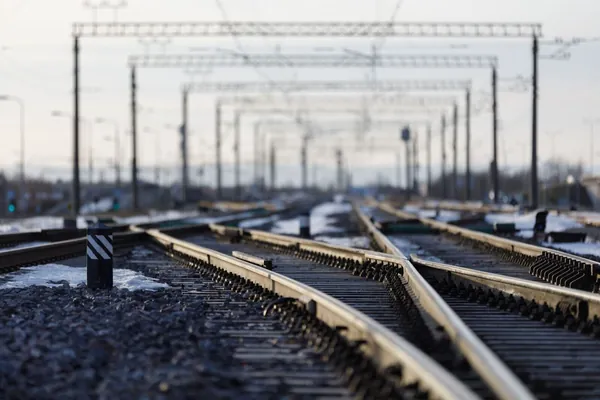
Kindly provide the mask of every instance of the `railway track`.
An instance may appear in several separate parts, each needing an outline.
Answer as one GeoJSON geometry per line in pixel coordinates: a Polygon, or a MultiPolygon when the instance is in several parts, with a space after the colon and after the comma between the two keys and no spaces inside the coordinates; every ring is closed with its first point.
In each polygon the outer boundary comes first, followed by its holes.
{"type": "Polygon", "coordinates": [[[554,249],[537,246],[522,242],[471,230],[426,218],[417,218],[411,214],[396,210],[386,204],[378,204],[368,211],[374,219],[395,217],[397,219],[409,221],[418,226],[427,228],[429,235],[417,235],[401,234],[393,235],[393,239],[402,246],[403,239],[408,241],[407,246],[414,245],[413,241],[425,251],[446,261],[477,269],[535,281],[543,281],[562,286],[593,292],[600,291],[600,263],[595,261],[554,249]]]}
{"type": "MultiPolygon", "coordinates": [[[[233,354],[245,355],[258,370],[264,366],[266,372],[247,375],[257,379],[243,389],[267,399],[273,390],[289,389],[293,395],[314,398],[319,396],[375,398],[544,398],[592,398],[597,395],[594,378],[598,371],[598,340],[589,338],[600,334],[598,297],[593,294],[532,281],[467,269],[430,260],[416,255],[405,256],[375,226],[366,215],[358,213],[359,221],[374,244],[391,255],[258,231],[219,225],[190,225],[158,229],[134,228],[115,241],[123,255],[135,245],[149,246],[155,253],[133,263],[144,264],[145,273],[179,286],[184,295],[215,296],[215,306],[231,302],[231,292],[236,293],[235,307],[251,302],[264,309],[267,319],[241,328],[232,328],[221,333],[225,339],[230,331],[240,333],[249,347],[232,348],[233,354]],[[294,336],[294,345],[283,350],[263,341],[261,328],[290,340],[294,336]],[[165,254],[189,269],[182,269],[162,260],[160,254],[165,254]],[[276,374],[290,368],[306,379],[276,374]],[[327,378],[307,385],[320,372],[327,378]],[[219,299],[217,293],[227,292],[228,301],[219,299]],[[305,367],[302,356],[313,360],[305,367]],[[277,379],[268,379],[272,367],[277,379]],[[259,355],[263,351],[278,362],[259,355]]],[[[78,264],[72,257],[80,252],[76,239],[47,245],[43,252],[22,249],[28,264],[45,262],[43,256],[70,258],[68,264],[78,264]]],[[[229,313],[216,307],[214,319],[222,322],[229,313]]],[[[13,253],[13,264],[18,263],[19,257],[13,253]]]]}
{"type": "Polygon", "coordinates": [[[455,245],[455,252],[450,251],[443,241],[439,255],[443,260],[432,261],[429,256],[417,254],[418,247],[404,245],[405,254],[394,244],[393,235],[387,237],[377,228],[368,215],[356,208],[363,226],[378,247],[387,252],[402,257],[408,257],[410,262],[437,292],[458,317],[509,367],[537,398],[559,399],[574,399],[599,398],[600,388],[595,377],[600,371],[600,296],[584,291],[562,287],[530,279],[522,279],[512,274],[491,274],[492,265],[486,265],[490,268],[468,268],[451,264],[449,255],[467,265],[473,258],[472,253],[461,245],[455,245]]]}
{"type": "MultiPolygon", "coordinates": [[[[171,235],[199,231],[208,232],[209,226],[197,225],[159,230],[133,227],[134,232],[114,236],[119,257],[131,257],[118,265],[133,269],[142,264],[145,272],[180,287],[182,296],[196,296],[200,299],[214,298],[212,319],[223,322],[229,329],[219,332],[225,342],[232,338],[243,339],[243,344],[233,348],[234,359],[245,361],[248,383],[236,393],[252,393],[251,398],[280,398],[281,393],[290,393],[294,398],[345,397],[351,394],[360,398],[429,398],[468,399],[477,397],[472,391],[414,346],[373,319],[330,296],[302,283],[257,264],[255,258],[237,254],[238,258],[179,239],[171,235]],[[140,245],[147,246],[174,259],[187,269],[183,270],[162,259],[157,254],[128,256],[130,249],[140,245]],[[266,320],[256,321],[247,303],[262,307],[266,320]],[[239,322],[232,318],[224,322],[225,315],[245,315],[239,322]],[[275,336],[282,338],[278,346],[270,341],[275,336]],[[230,292],[237,293],[235,299],[230,292]]],[[[64,264],[82,267],[85,261],[82,257],[84,244],[83,239],[75,239],[9,252],[0,257],[4,266],[3,273],[25,265],[40,264],[61,259],[64,264]]],[[[213,227],[218,235],[230,236],[231,227],[213,227]]],[[[177,384],[158,384],[160,390],[178,390],[177,384]]],[[[354,262],[363,263],[365,252],[355,255],[354,262]]],[[[152,303],[145,302],[147,309],[152,310],[152,303]]],[[[304,264],[318,264],[304,260],[304,264]]]]}
{"type": "MultiPolygon", "coordinates": [[[[137,270],[181,290],[182,295],[190,301],[203,301],[208,311],[203,314],[204,325],[191,333],[199,344],[212,344],[214,353],[210,358],[219,364],[220,378],[225,378],[226,383],[213,397],[279,398],[285,396],[301,399],[327,398],[338,399],[351,399],[352,394],[348,387],[336,372],[333,365],[322,360],[319,354],[282,321],[277,312],[266,312],[269,305],[277,301],[277,296],[240,290],[241,284],[230,284],[227,280],[211,279],[210,273],[200,274],[195,270],[167,257],[159,251],[150,251],[146,249],[127,258],[124,266],[137,270]],[[249,301],[251,296],[264,296],[263,301],[249,301]]],[[[294,306],[282,305],[285,310],[293,310],[294,306]]]]}
{"type": "MultiPolygon", "coordinates": [[[[504,275],[541,282],[543,280],[531,274],[527,268],[515,261],[503,258],[500,254],[490,251],[482,245],[478,246],[472,241],[467,240],[462,236],[445,233],[422,224],[420,220],[413,218],[406,223],[402,221],[394,228],[388,227],[387,236],[396,247],[404,254],[416,253],[422,256],[441,260],[445,262],[486,272],[491,272],[504,275]],[[401,231],[397,233],[393,230],[401,231]]],[[[397,216],[388,211],[375,207],[363,208],[366,214],[381,226],[382,221],[397,221],[397,216]]],[[[386,232],[386,228],[382,228],[382,232],[386,232]]]]}
{"type": "Polygon", "coordinates": [[[529,392],[491,352],[482,349],[479,341],[449,314],[440,298],[430,298],[429,287],[412,273],[405,270],[403,261],[366,250],[353,249],[258,231],[213,225],[209,230],[174,229],[169,233],[189,242],[265,266],[276,272],[320,290],[368,315],[400,336],[406,338],[448,369],[481,398],[532,398],[529,392]],[[463,337],[473,337],[473,341],[457,353],[453,347],[463,347],[463,337]],[[469,352],[467,362],[463,353],[469,352]],[[471,368],[468,363],[476,364],[476,368],[471,368]]]}

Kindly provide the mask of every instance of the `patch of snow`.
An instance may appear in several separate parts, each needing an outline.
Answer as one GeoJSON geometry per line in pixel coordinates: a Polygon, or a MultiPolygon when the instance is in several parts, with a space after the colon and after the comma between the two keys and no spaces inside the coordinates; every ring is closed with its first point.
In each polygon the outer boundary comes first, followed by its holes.
{"type": "Polygon", "coordinates": [[[0,225],[0,233],[16,233],[21,231],[14,225],[4,224],[3,224],[4,225],[0,225]]]}
{"type": "Polygon", "coordinates": [[[444,222],[448,222],[453,221],[460,220],[461,216],[461,212],[453,211],[441,210],[439,214],[436,218],[436,220],[444,222]]]}
{"type": "Polygon", "coordinates": [[[576,218],[580,218],[588,221],[597,223],[600,222],[600,213],[596,212],[574,211],[575,212],[570,212],[569,215],[571,215],[576,218]]]}
{"type": "Polygon", "coordinates": [[[546,247],[554,248],[558,250],[562,250],[570,252],[582,256],[591,255],[595,256],[600,257],[600,244],[596,243],[587,243],[583,242],[569,243],[549,243],[545,242],[541,243],[546,247]]]}
{"type": "Polygon", "coordinates": [[[240,212],[242,213],[229,214],[217,217],[201,217],[189,219],[189,223],[200,224],[205,224],[218,223],[227,222],[235,219],[246,218],[250,218],[255,214],[251,212],[240,212]]]}
{"type": "Polygon", "coordinates": [[[7,251],[23,248],[27,248],[45,244],[47,244],[50,242],[44,242],[38,241],[40,242],[30,242],[24,243],[9,247],[0,248],[0,253],[7,251]]]}
{"type": "Polygon", "coordinates": [[[342,232],[342,229],[331,226],[335,221],[335,219],[330,217],[332,215],[345,213],[349,213],[352,209],[352,205],[348,203],[341,203],[330,202],[326,203],[323,203],[315,207],[311,210],[310,221],[310,225],[311,235],[325,234],[328,233],[342,232]]]}
{"type": "MultiPolygon", "coordinates": [[[[0,225],[0,233],[14,233],[36,231],[46,229],[62,229],[64,226],[64,221],[62,217],[46,217],[35,217],[23,219],[18,219],[6,224],[0,225]]],[[[87,228],[87,223],[84,217],[78,217],[76,221],[77,225],[77,228],[87,228]]]]}
{"type": "Polygon", "coordinates": [[[363,236],[347,237],[337,237],[321,236],[317,236],[313,238],[315,240],[323,242],[334,245],[349,247],[365,249],[370,249],[370,244],[369,239],[363,236]]]}
{"type": "Polygon", "coordinates": [[[83,215],[95,213],[106,212],[112,210],[113,202],[113,197],[107,197],[105,198],[99,199],[99,201],[95,203],[93,202],[85,204],[81,207],[80,212],[83,215]]]}
{"type": "Polygon", "coordinates": [[[436,210],[419,210],[418,213],[419,217],[423,218],[427,218],[434,219],[438,221],[445,222],[455,221],[460,219],[460,212],[456,211],[442,210],[439,211],[439,215],[436,217],[436,210]]]}
{"type": "Polygon", "coordinates": [[[352,210],[352,206],[350,203],[346,203],[326,202],[327,203],[322,203],[318,205],[311,210],[311,215],[325,216],[335,214],[343,213],[347,213],[352,210]]]}
{"type": "Polygon", "coordinates": [[[299,234],[299,221],[297,217],[292,219],[280,220],[275,223],[275,225],[271,228],[271,232],[279,234],[291,235],[295,235],[299,234]]]}
{"type": "MultiPolygon", "coordinates": [[[[0,289],[21,288],[36,285],[52,287],[57,287],[62,285],[57,281],[67,281],[70,286],[76,286],[80,284],[85,284],[87,279],[87,273],[86,268],[81,268],[73,267],[57,264],[49,264],[22,268],[5,276],[12,279],[0,286],[0,289]]],[[[169,285],[159,282],[155,279],[145,276],[135,271],[124,269],[113,269],[113,279],[114,287],[119,289],[136,290],[152,290],[169,287],[169,285]]]]}
{"type": "Polygon", "coordinates": [[[158,212],[150,213],[146,215],[139,215],[117,219],[117,222],[121,223],[132,224],[139,224],[155,222],[160,222],[173,219],[193,218],[198,216],[198,213],[194,211],[190,212],[184,212],[173,210],[163,212],[158,212]]]}
{"type": "MultiPolygon", "coordinates": [[[[327,202],[320,204],[312,209],[310,215],[310,229],[311,235],[321,235],[331,233],[341,232],[344,230],[331,226],[335,223],[335,219],[330,217],[332,215],[344,213],[349,213],[352,209],[352,205],[348,203],[327,202]]],[[[282,220],[277,221],[271,232],[281,234],[295,235],[299,234],[299,220],[297,217],[292,219],[282,220]]]]}
{"type": "MultiPolygon", "coordinates": [[[[516,228],[524,231],[521,236],[526,235],[530,237],[533,235],[533,229],[537,212],[532,212],[525,214],[520,214],[516,213],[512,214],[497,214],[491,213],[486,215],[485,219],[489,224],[498,223],[515,223],[516,228]]],[[[581,228],[583,225],[568,217],[561,215],[549,214],[546,221],[546,228],[545,232],[562,231],[573,228],[581,228]]]]}
{"type": "Polygon", "coordinates": [[[405,205],[402,210],[406,212],[411,213],[418,214],[421,209],[421,207],[417,205],[413,205],[410,204],[406,205],[405,205]]]}
{"type": "Polygon", "coordinates": [[[255,227],[274,222],[278,221],[280,217],[279,215],[275,215],[268,217],[264,218],[260,218],[250,219],[240,222],[239,225],[240,228],[247,229],[255,227]]]}

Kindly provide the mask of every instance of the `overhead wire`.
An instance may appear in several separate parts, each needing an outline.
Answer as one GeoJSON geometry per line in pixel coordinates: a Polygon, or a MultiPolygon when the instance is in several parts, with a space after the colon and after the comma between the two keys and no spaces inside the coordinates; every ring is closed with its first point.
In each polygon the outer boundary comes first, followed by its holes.
{"type": "MultiPolygon", "coordinates": [[[[250,66],[254,69],[256,73],[264,79],[270,84],[283,94],[285,100],[288,105],[290,105],[289,93],[284,89],[266,73],[260,69],[248,54],[241,42],[237,36],[230,27],[230,33],[235,45],[237,49],[241,54],[250,66]]],[[[230,19],[223,3],[221,0],[215,0],[216,5],[220,12],[223,20],[229,27],[230,25],[230,19]]]]}
{"type": "MultiPolygon", "coordinates": [[[[377,56],[379,52],[383,47],[388,37],[384,35],[379,41],[379,43],[375,42],[372,47],[372,58],[371,83],[373,88],[375,88],[377,80],[376,69],[376,62],[377,56]]],[[[389,19],[389,23],[392,24],[396,19],[398,13],[400,9],[403,4],[403,0],[397,0],[395,6],[389,19]]],[[[367,96],[362,97],[365,101],[365,114],[369,114],[368,109],[367,96]]],[[[372,98],[374,99],[377,97],[377,93],[373,92],[372,98]]]]}

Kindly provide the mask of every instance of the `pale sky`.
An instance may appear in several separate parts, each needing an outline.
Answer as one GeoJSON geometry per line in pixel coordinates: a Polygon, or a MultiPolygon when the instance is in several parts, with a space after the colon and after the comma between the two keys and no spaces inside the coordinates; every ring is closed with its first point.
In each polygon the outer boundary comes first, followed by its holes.
{"type": "MultiPolygon", "coordinates": [[[[92,11],[79,0],[0,0],[0,95],[14,95],[24,99],[26,111],[26,161],[30,174],[64,168],[70,178],[72,136],[70,119],[51,117],[52,110],[72,113],[72,53],[71,22],[92,21],[92,11]]],[[[272,53],[277,44],[287,53],[311,53],[317,48],[329,47],[341,51],[342,47],[368,52],[371,43],[380,44],[382,39],[333,39],[241,38],[237,43],[230,39],[177,39],[161,44],[142,43],[135,39],[83,38],[82,43],[82,114],[84,118],[107,118],[119,121],[124,161],[130,160],[129,137],[123,133],[129,129],[129,91],[127,55],[148,52],[186,53],[193,49],[209,54],[217,47],[252,53],[272,53]]],[[[590,40],[570,49],[571,59],[567,61],[540,60],[540,159],[547,159],[554,154],[574,162],[582,160],[587,168],[590,164],[590,128],[583,123],[584,118],[600,118],[599,61],[600,42],[590,40]]],[[[259,73],[251,68],[214,70],[194,75],[177,70],[139,70],[139,103],[147,111],[140,112],[138,129],[142,140],[139,155],[141,165],[152,165],[156,159],[157,135],[161,165],[172,166],[178,163],[178,139],[175,132],[164,126],[180,124],[180,85],[187,81],[222,81],[259,80],[267,76],[273,80],[364,79],[368,71],[364,69],[261,69],[259,73]]],[[[404,0],[396,15],[396,21],[539,22],[543,24],[544,40],[599,37],[600,2],[592,0],[404,0]]],[[[230,21],[390,20],[397,0],[365,1],[339,0],[220,0],[230,21]]],[[[499,75],[501,79],[531,76],[531,41],[527,39],[419,39],[387,38],[381,52],[394,53],[441,53],[498,55],[500,64],[499,75]]],[[[501,91],[499,96],[500,136],[500,166],[529,164],[531,111],[530,91],[518,93],[501,91]]],[[[119,21],[221,21],[223,16],[215,0],[130,0],[118,13],[119,21]]],[[[214,162],[214,95],[193,94],[190,103],[190,154],[194,165],[214,162]]],[[[377,79],[472,79],[477,101],[489,90],[489,71],[480,69],[429,69],[425,70],[378,68],[377,79]]],[[[12,172],[19,159],[19,122],[17,104],[0,101],[0,167],[12,172]]],[[[473,118],[473,164],[486,166],[491,156],[491,123],[488,110],[473,118]]],[[[93,125],[94,159],[105,166],[114,153],[114,145],[103,137],[112,136],[112,128],[107,125],[93,125]]],[[[396,153],[390,151],[348,156],[351,165],[393,168],[396,153]]],[[[249,162],[252,154],[252,123],[262,116],[249,116],[243,120],[243,159],[249,162]]],[[[224,127],[224,163],[233,161],[229,127],[224,127]]],[[[86,167],[89,139],[84,131],[81,163],[86,167]]],[[[596,173],[600,172],[600,122],[596,142],[596,173]]],[[[98,10],[98,21],[113,21],[112,10],[98,10]]],[[[334,156],[326,154],[317,157],[322,165],[334,166],[334,156]]],[[[282,157],[291,164],[297,163],[297,155],[287,152],[282,157]]],[[[543,45],[542,55],[552,53],[557,46],[543,45]]],[[[434,156],[438,158],[440,144],[437,136],[434,140],[434,156]]],[[[224,122],[231,121],[230,113],[224,112],[224,122]]],[[[500,82],[501,90],[509,88],[508,82],[500,82]]],[[[214,180],[210,170],[206,181],[214,180]]],[[[461,146],[459,160],[464,158],[461,146]]]]}

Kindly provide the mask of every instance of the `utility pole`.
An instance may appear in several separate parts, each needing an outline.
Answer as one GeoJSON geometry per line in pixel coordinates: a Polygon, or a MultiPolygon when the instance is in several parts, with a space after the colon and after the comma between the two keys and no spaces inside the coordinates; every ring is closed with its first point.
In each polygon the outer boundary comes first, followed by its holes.
{"type": "Polygon", "coordinates": [[[409,200],[411,191],[411,175],[410,171],[411,167],[410,153],[411,151],[410,146],[411,134],[410,129],[407,125],[401,129],[401,139],[405,142],[406,158],[406,199],[409,200]]]}
{"type": "Polygon", "coordinates": [[[411,182],[411,159],[410,155],[411,151],[410,139],[405,141],[406,159],[406,196],[407,200],[410,200],[412,187],[411,182]]]}
{"type": "Polygon", "coordinates": [[[182,123],[180,131],[181,137],[181,145],[182,167],[182,199],[183,203],[187,203],[187,196],[189,183],[188,164],[188,147],[187,145],[188,139],[188,90],[189,89],[185,88],[182,91],[182,123]]]}
{"type": "Polygon", "coordinates": [[[538,188],[537,155],[538,108],[538,60],[539,56],[538,39],[537,35],[534,32],[533,37],[532,50],[533,60],[532,83],[532,153],[531,176],[531,204],[532,208],[538,208],[538,197],[539,193],[538,188]]]}
{"type": "Polygon", "coordinates": [[[220,199],[222,198],[222,184],[221,179],[222,175],[221,164],[221,103],[218,101],[216,104],[215,129],[216,139],[215,145],[216,159],[216,190],[217,198],[220,199]]]}
{"type": "Polygon", "coordinates": [[[159,131],[157,130],[155,133],[155,180],[157,187],[160,187],[160,156],[161,152],[159,131]]]}
{"type": "Polygon", "coordinates": [[[261,189],[266,192],[267,184],[268,154],[269,145],[268,141],[268,137],[265,133],[262,138],[260,157],[261,177],[260,181],[261,183],[261,189]]]}
{"type": "Polygon", "coordinates": [[[430,123],[427,128],[427,145],[426,143],[427,149],[427,196],[430,197],[432,193],[432,182],[431,177],[432,179],[431,162],[431,157],[432,145],[431,141],[432,129],[430,123]]]}
{"type": "Polygon", "coordinates": [[[413,136],[413,189],[415,193],[419,192],[418,188],[419,172],[418,148],[418,141],[416,132],[413,136]]]}
{"type": "Polygon", "coordinates": [[[337,149],[336,151],[337,165],[337,179],[338,191],[341,192],[344,190],[344,180],[343,159],[343,154],[341,149],[337,149]]]}
{"type": "Polygon", "coordinates": [[[442,190],[442,198],[447,199],[446,171],[446,151],[445,140],[446,120],[445,115],[442,115],[441,124],[441,138],[442,160],[441,170],[442,190]]]}
{"type": "Polygon", "coordinates": [[[91,122],[90,125],[88,129],[89,130],[88,134],[90,135],[90,142],[88,150],[88,158],[89,184],[92,185],[93,183],[93,174],[94,170],[93,165],[93,146],[92,139],[93,137],[91,129],[91,122]]]}
{"type": "Polygon", "coordinates": [[[74,56],[74,72],[73,76],[74,80],[74,103],[73,126],[74,136],[73,141],[74,146],[73,151],[73,171],[72,194],[72,213],[76,216],[79,212],[81,204],[80,201],[80,180],[79,157],[80,120],[79,116],[80,112],[79,105],[79,97],[80,93],[79,86],[79,56],[80,52],[79,47],[79,36],[74,36],[74,46],[73,50],[74,56]]]}
{"type": "Polygon", "coordinates": [[[133,209],[135,210],[139,209],[138,185],[137,174],[137,96],[136,70],[135,66],[131,66],[131,123],[132,145],[132,180],[133,202],[133,209]]]}
{"type": "Polygon", "coordinates": [[[453,166],[452,181],[453,179],[452,188],[452,198],[457,199],[458,197],[458,173],[457,168],[458,158],[457,153],[458,147],[458,105],[455,103],[453,106],[453,166]]]}
{"type": "Polygon", "coordinates": [[[307,162],[307,145],[308,139],[306,135],[303,139],[303,142],[301,148],[301,188],[304,190],[308,189],[307,188],[307,172],[308,174],[307,167],[308,169],[307,162]]]}
{"type": "Polygon", "coordinates": [[[590,129],[590,141],[589,145],[590,157],[590,176],[594,177],[594,173],[595,145],[594,141],[595,131],[595,124],[600,122],[600,119],[587,119],[587,118],[583,120],[584,124],[589,125],[590,129]]]}
{"type": "Polygon", "coordinates": [[[399,190],[401,187],[401,155],[399,150],[398,153],[396,155],[396,186],[399,190]]]}
{"type": "Polygon", "coordinates": [[[466,113],[465,125],[466,133],[466,174],[465,179],[466,195],[466,199],[468,202],[471,198],[471,176],[470,155],[471,133],[471,92],[469,88],[468,88],[465,95],[466,97],[465,113],[466,113]]]}
{"type": "Polygon", "coordinates": [[[492,69],[492,100],[493,144],[493,154],[492,175],[493,187],[494,199],[494,203],[498,204],[499,200],[499,185],[498,162],[498,136],[497,99],[497,70],[495,66],[492,69]]]}
{"type": "Polygon", "coordinates": [[[241,198],[241,191],[240,168],[240,119],[241,115],[239,111],[236,111],[234,118],[234,148],[235,166],[234,170],[235,192],[235,198],[240,201],[241,198]]]}
{"type": "Polygon", "coordinates": [[[270,150],[270,188],[271,192],[275,192],[276,182],[276,150],[274,144],[275,143],[271,143],[270,150]]]}
{"type": "Polygon", "coordinates": [[[254,141],[253,139],[254,153],[253,172],[254,178],[253,180],[254,184],[258,185],[259,179],[259,173],[260,141],[259,135],[260,133],[260,122],[256,121],[253,126],[253,133],[254,141]]]}

